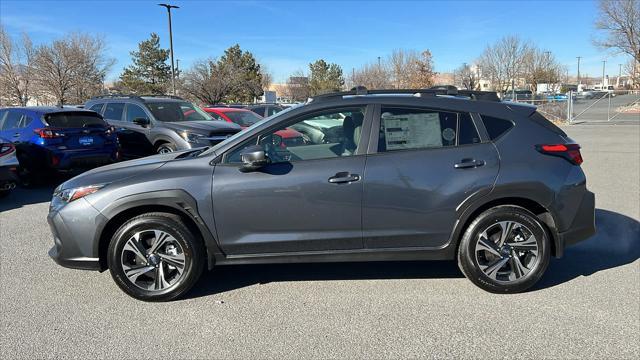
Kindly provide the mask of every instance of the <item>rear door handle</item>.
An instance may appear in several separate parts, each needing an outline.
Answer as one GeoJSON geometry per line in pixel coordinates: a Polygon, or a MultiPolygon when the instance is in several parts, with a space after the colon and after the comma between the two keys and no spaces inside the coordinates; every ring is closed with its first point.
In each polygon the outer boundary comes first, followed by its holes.
{"type": "Polygon", "coordinates": [[[485,165],[485,161],[481,160],[469,159],[463,159],[459,162],[454,164],[454,167],[457,169],[474,168],[479,167],[485,165]]]}
{"type": "Polygon", "coordinates": [[[20,133],[16,133],[12,136],[15,137],[19,137],[22,135],[20,133]]]}
{"type": "Polygon", "coordinates": [[[335,175],[334,176],[329,178],[327,182],[336,184],[343,183],[349,183],[353,182],[358,181],[360,180],[360,176],[357,174],[351,174],[347,172],[340,172],[335,175]]]}

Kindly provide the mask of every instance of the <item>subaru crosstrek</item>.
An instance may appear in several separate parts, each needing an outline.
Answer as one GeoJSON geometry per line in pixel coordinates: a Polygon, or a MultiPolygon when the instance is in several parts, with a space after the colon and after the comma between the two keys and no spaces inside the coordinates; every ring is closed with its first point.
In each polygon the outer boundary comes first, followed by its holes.
{"type": "Polygon", "coordinates": [[[303,105],[287,109],[210,148],[164,154],[95,169],[63,183],[55,190],[48,218],[55,243],[49,255],[63,267],[110,271],[118,286],[134,298],[151,301],[171,300],[187,292],[205,269],[231,264],[456,259],[462,272],[479,287],[497,293],[519,292],[530,288],[544,274],[551,256],[562,257],[565,247],[594,235],[594,195],[587,190],[579,145],[529,105],[500,102],[495,93],[443,90],[370,91],[362,88],[349,92],[317,96],[303,105]],[[306,137],[304,142],[283,147],[272,136],[284,128],[317,123],[318,119],[342,122],[338,136],[335,127],[312,127],[332,132],[326,136],[306,137]]]}
{"type": "Polygon", "coordinates": [[[159,153],[168,153],[176,151],[215,145],[241,130],[240,126],[229,122],[215,120],[203,110],[189,102],[179,97],[167,95],[106,95],[93,98],[85,103],[85,107],[101,114],[108,123],[116,128],[124,157],[130,158],[141,157],[159,153]]]}
{"type": "Polygon", "coordinates": [[[65,107],[22,107],[0,109],[0,138],[8,139],[14,144],[22,175],[24,180],[36,177],[47,171],[67,171],[82,170],[118,161],[119,154],[118,141],[113,127],[109,126],[97,112],[82,109],[65,107]]]}

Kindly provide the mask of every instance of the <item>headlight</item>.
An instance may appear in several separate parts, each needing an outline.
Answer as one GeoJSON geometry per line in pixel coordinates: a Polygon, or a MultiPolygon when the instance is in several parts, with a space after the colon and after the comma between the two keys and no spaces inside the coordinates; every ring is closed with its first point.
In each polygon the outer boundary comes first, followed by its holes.
{"type": "Polygon", "coordinates": [[[198,143],[200,138],[204,137],[204,135],[193,133],[192,133],[185,131],[181,131],[183,132],[179,132],[179,135],[185,140],[191,143],[198,143]]]}
{"type": "Polygon", "coordinates": [[[54,196],[59,198],[64,201],[68,203],[86,196],[96,192],[108,184],[99,184],[97,185],[93,185],[81,187],[73,188],[62,190],[58,190],[58,189],[54,192],[54,196]]]}

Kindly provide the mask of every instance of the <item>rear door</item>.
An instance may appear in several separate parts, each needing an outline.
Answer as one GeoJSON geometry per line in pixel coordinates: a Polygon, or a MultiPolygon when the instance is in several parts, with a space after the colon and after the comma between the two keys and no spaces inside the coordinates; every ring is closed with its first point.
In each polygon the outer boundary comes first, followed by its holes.
{"type": "Polygon", "coordinates": [[[493,144],[480,137],[474,121],[469,113],[420,108],[383,105],[374,118],[372,133],[377,131],[377,144],[370,144],[364,178],[363,213],[363,237],[366,248],[438,248],[447,244],[457,218],[456,208],[468,198],[489,193],[498,174],[499,163],[498,156],[493,144]]]}
{"type": "Polygon", "coordinates": [[[3,138],[17,144],[28,140],[25,135],[23,131],[22,125],[23,111],[16,109],[10,109],[6,110],[6,114],[0,128],[0,138],[3,138]]]}
{"type": "Polygon", "coordinates": [[[127,134],[129,143],[130,153],[134,156],[145,156],[154,153],[153,145],[149,140],[149,135],[150,127],[152,126],[150,114],[140,106],[132,103],[126,103],[124,122],[129,131],[127,134]],[[149,125],[146,127],[141,126],[134,123],[134,119],[144,119],[149,120],[149,125]]]}

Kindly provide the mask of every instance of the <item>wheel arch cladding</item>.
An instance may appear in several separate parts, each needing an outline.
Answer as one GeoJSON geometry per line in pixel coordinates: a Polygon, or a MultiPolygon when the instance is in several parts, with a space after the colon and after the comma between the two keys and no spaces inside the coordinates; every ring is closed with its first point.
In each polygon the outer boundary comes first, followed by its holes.
{"type": "Polygon", "coordinates": [[[493,199],[467,211],[467,215],[463,216],[462,226],[458,226],[454,234],[455,238],[455,249],[457,253],[463,235],[470,224],[483,212],[493,207],[508,205],[513,205],[521,207],[533,213],[545,227],[550,237],[551,255],[556,256],[557,243],[558,239],[557,229],[555,221],[550,211],[539,203],[532,199],[521,197],[502,197],[493,199]]]}
{"type": "Polygon", "coordinates": [[[184,197],[178,195],[184,191],[170,191],[169,194],[165,192],[157,193],[148,193],[119,199],[111,203],[110,207],[103,209],[102,214],[107,219],[98,234],[95,244],[100,263],[100,272],[108,268],[106,259],[108,247],[112,237],[120,226],[133,217],[150,212],[165,212],[180,216],[189,230],[202,241],[205,249],[209,269],[213,265],[214,253],[218,252],[217,244],[211,232],[198,216],[194,200],[188,200],[188,194],[184,197]]]}

